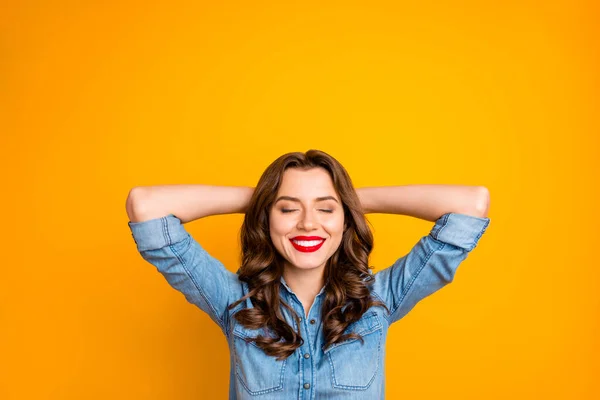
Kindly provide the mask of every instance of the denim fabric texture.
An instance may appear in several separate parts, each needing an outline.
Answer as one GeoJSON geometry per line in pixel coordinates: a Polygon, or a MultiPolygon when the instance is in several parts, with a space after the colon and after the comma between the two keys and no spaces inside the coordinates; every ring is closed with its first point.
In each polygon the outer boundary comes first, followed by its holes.
{"type": "MultiPolygon", "coordinates": [[[[137,249],[145,261],[155,266],[173,288],[182,293],[188,301],[209,315],[226,336],[230,351],[230,374],[229,399],[370,399],[383,399],[385,394],[384,360],[386,339],[389,326],[403,317],[421,300],[453,281],[458,266],[476,246],[489,224],[491,219],[456,213],[446,213],[437,220],[428,235],[421,238],[407,254],[398,259],[391,266],[374,273],[375,279],[369,285],[373,297],[385,303],[390,311],[390,315],[381,307],[372,307],[357,321],[349,325],[345,333],[355,332],[363,337],[364,343],[357,339],[350,339],[324,349],[321,309],[325,294],[325,285],[318,293],[307,315],[300,300],[281,277],[280,296],[302,317],[300,329],[304,344],[287,359],[280,361],[267,355],[253,343],[247,343],[244,339],[268,333],[260,329],[248,329],[237,323],[232,315],[243,307],[253,307],[249,299],[228,311],[227,306],[240,298],[248,292],[247,284],[238,280],[238,275],[226,269],[222,263],[211,255],[187,232],[179,219],[173,214],[141,222],[128,222],[137,249]]],[[[286,309],[281,308],[286,320],[295,330],[299,327],[286,309]]]]}

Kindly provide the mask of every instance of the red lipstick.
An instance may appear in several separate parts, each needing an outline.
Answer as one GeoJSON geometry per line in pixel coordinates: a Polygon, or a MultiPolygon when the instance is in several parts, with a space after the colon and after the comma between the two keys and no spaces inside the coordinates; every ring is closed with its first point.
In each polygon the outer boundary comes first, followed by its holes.
{"type": "Polygon", "coordinates": [[[298,240],[321,240],[319,241],[321,242],[316,245],[312,246],[302,246],[296,243],[294,240],[290,239],[290,241],[296,250],[300,251],[301,252],[313,252],[318,250],[322,246],[325,241],[323,238],[315,236],[298,236],[293,238],[293,239],[298,240]]]}

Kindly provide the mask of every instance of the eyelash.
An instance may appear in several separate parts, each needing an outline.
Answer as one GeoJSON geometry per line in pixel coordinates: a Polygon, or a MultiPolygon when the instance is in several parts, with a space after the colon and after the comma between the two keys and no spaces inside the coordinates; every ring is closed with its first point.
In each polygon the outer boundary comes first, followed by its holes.
{"type": "MultiPolygon", "coordinates": [[[[297,211],[294,209],[281,209],[282,213],[289,213],[293,211],[297,211]]],[[[319,210],[327,213],[333,213],[333,210],[320,209],[322,210],[319,210]]]]}

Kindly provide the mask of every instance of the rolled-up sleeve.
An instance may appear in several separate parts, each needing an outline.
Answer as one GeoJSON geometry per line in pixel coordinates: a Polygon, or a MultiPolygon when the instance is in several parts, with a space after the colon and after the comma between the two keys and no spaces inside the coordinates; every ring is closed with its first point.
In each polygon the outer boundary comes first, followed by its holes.
{"type": "Polygon", "coordinates": [[[235,274],[227,270],[220,261],[210,255],[185,229],[180,220],[173,214],[162,217],[140,222],[127,222],[138,251],[145,260],[156,267],[172,287],[182,293],[188,302],[195,305],[208,314],[212,320],[216,322],[226,335],[228,328],[228,313],[227,306],[241,295],[240,283],[235,274]]]}
{"type": "Polygon", "coordinates": [[[393,265],[376,273],[372,288],[372,292],[384,302],[390,311],[389,320],[390,324],[400,319],[410,311],[419,301],[435,292],[453,280],[458,267],[471,251],[475,248],[490,222],[490,218],[478,217],[456,213],[447,213],[440,217],[435,223],[428,235],[421,238],[407,254],[395,261],[393,265]]]}

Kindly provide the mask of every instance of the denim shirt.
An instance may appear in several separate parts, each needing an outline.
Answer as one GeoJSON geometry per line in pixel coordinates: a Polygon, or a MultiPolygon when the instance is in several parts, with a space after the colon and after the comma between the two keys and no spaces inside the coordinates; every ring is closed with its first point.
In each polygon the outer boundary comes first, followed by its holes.
{"type": "MultiPolygon", "coordinates": [[[[298,297],[281,277],[280,296],[301,316],[300,333],[305,343],[285,360],[277,361],[252,342],[247,343],[244,339],[268,333],[261,329],[248,329],[238,323],[232,315],[243,307],[253,307],[249,298],[230,311],[226,307],[249,292],[247,284],[238,280],[238,275],[226,269],[220,261],[210,255],[185,229],[180,220],[174,214],[141,222],[128,222],[138,251],[145,260],[156,267],[172,287],[182,293],[188,302],[195,305],[210,316],[226,336],[230,352],[229,399],[383,399],[385,395],[385,378],[384,374],[385,346],[389,326],[403,317],[422,299],[437,291],[452,281],[459,265],[475,247],[491,219],[456,213],[446,213],[437,220],[428,235],[421,238],[407,254],[398,259],[390,266],[374,274],[375,279],[368,284],[372,297],[385,303],[391,314],[378,305],[368,309],[359,320],[349,325],[343,333],[359,333],[365,342],[352,338],[324,349],[321,308],[325,295],[325,285],[319,292],[307,313],[298,297]]],[[[297,331],[298,326],[287,309],[281,308],[287,323],[297,331]]]]}

